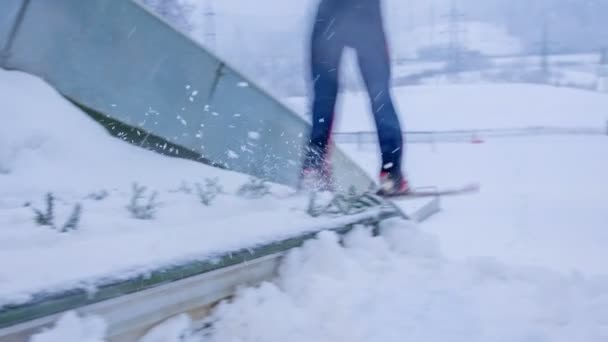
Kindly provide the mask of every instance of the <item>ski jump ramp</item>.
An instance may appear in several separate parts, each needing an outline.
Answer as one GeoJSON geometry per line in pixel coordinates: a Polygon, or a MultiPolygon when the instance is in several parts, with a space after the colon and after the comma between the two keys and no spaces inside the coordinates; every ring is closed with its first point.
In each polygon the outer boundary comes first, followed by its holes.
{"type": "MultiPolygon", "coordinates": [[[[20,70],[40,76],[65,96],[126,140],[163,153],[202,161],[283,184],[294,185],[298,177],[302,144],[308,136],[308,124],[272,97],[218,58],[144,8],[137,1],[121,0],[52,0],[3,0],[0,6],[0,28],[1,64],[3,68],[20,70]]],[[[342,185],[369,186],[370,179],[340,151],[336,151],[334,164],[342,185]]]]}
{"type": "MultiPolygon", "coordinates": [[[[24,71],[41,77],[116,136],[145,148],[176,157],[192,159],[287,185],[296,185],[303,147],[310,125],[225,63],[134,1],[124,0],[1,0],[0,5],[0,67],[24,71]]],[[[153,325],[183,311],[199,318],[214,303],[231,295],[236,286],[271,279],[284,252],[313,237],[312,233],[250,249],[228,253],[218,262],[199,260],[124,281],[103,283],[93,295],[81,289],[57,293],[41,293],[28,303],[12,307],[0,307],[0,341],[26,341],[31,334],[53,323],[61,313],[70,310],[101,315],[109,322],[109,341],[134,341],[153,325]]],[[[373,180],[337,148],[332,155],[335,173],[339,174],[338,186],[367,189],[373,180]]],[[[355,225],[377,225],[381,220],[399,215],[394,211],[371,212],[326,228],[345,233],[355,225]]],[[[407,213],[415,220],[423,220],[440,209],[436,200],[407,213]]]]}

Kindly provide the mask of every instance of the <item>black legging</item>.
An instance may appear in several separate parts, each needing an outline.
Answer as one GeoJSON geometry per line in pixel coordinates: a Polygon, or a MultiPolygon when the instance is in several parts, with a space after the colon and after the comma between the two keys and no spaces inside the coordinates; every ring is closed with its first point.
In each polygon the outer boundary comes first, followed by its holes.
{"type": "Polygon", "coordinates": [[[326,157],[328,144],[334,119],[334,113],[338,90],[340,61],[345,47],[351,47],[356,51],[360,70],[367,90],[377,129],[384,171],[400,170],[403,151],[403,143],[401,126],[390,95],[390,65],[379,0],[322,0],[319,6],[312,34],[310,62],[314,92],[312,111],[312,129],[308,153],[305,162],[305,168],[322,168],[326,157]]]}

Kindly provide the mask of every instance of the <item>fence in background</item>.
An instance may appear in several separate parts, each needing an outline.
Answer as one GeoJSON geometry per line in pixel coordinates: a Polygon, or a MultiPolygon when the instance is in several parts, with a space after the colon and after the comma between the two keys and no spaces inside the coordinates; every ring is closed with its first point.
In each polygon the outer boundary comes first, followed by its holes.
{"type": "MultiPolygon", "coordinates": [[[[604,129],[587,127],[560,127],[538,126],[515,128],[493,129],[461,130],[429,131],[412,131],[403,133],[404,139],[409,143],[482,143],[487,139],[526,137],[541,136],[562,136],[567,135],[571,136],[576,135],[608,135],[608,121],[604,129]]],[[[362,132],[339,132],[333,134],[333,140],[338,144],[355,144],[360,147],[377,143],[377,136],[376,132],[370,131],[362,132]]]]}

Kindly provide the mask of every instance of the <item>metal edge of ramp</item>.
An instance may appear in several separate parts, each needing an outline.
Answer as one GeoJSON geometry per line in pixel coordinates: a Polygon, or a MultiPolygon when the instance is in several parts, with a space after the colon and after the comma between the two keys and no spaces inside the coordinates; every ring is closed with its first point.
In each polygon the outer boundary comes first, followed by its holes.
{"type": "Polygon", "coordinates": [[[243,249],[223,254],[216,258],[192,262],[143,274],[128,280],[115,281],[109,280],[101,281],[97,291],[92,294],[85,289],[79,288],[59,293],[42,293],[37,295],[29,302],[21,305],[9,306],[0,309],[0,341],[5,342],[27,341],[29,336],[54,323],[62,313],[73,310],[82,313],[99,315],[105,319],[109,326],[108,336],[110,341],[132,341],[135,336],[144,332],[151,327],[172,316],[186,312],[196,317],[202,317],[213,304],[230,296],[238,286],[255,284],[273,278],[280,255],[293,248],[297,248],[323,230],[333,231],[341,235],[345,234],[358,225],[376,226],[380,221],[400,216],[396,211],[383,209],[345,219],[337,227],[317,230],[308,233],[249,249],[243,249]]]}

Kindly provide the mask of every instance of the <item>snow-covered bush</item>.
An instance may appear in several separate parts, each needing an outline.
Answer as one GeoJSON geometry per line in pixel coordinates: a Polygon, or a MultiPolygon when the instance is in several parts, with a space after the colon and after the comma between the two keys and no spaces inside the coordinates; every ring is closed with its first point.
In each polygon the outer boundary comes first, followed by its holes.
{"type": "Polygon", "coordinates": [[[133,192],[130,203],[127,207],[127,210],[131,213],[132,217],[142,220],[148,220],[153,219],[160,204],[159,202],[156,202],[157,192],[153,192],[148,198],[147,203],[142,203],[145,196],[147,189],[145,186],[140,186],[136,183],[134,183],[132,188],[133,192]]]}
{"type": "Polygon", "coordinates": [[[255,178],[251,178],[248,182],[242,185],[237,191],[237,195],[245,198],[254,199],[261,198],[270,194],[270,187],[264,179],[255,178]]]}
{"type": "Polygon", "coordinates": [[[50,227],[53,229],[63,233],[73,230],[77,230],[80,220],[82,212],[82,204],[76,204],[66,222],[60,228],[56,225],[55,220],[56,216],[55,211],[55,203],[56,199],[52,193],[48,193],[45,197],[45,201],[46,207],[44,211],[34,208],[33,208],[35,216],[34,219],[37,225],[50,227]]]}
{"type": "Polygon", "coordinates": [[[196,183],[197,194],[202,204],[209,206],[214,199],[220,194],[223,193],[223,189],[219,183],[219,179],[215,178],[216,179],[206,179],[204,186],[199,183],[196,183]]]}
{"type": "Polygon", "coordinates": [[[103,200],[109,196],[109,195],[108,191],[104,190],[100,190],[100,191],[91,193],[85,198],[97,201],[99,201],[103,200]]]}

